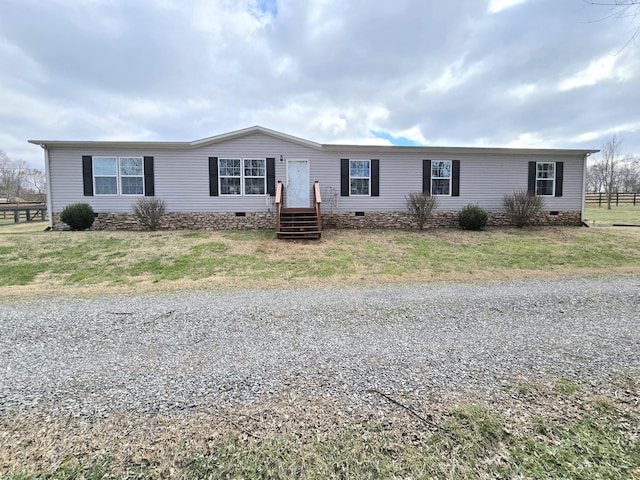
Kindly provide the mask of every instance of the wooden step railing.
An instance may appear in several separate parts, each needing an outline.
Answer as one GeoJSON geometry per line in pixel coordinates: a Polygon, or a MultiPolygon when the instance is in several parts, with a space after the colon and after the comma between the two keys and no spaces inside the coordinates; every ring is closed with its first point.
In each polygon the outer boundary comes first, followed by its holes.
{"type": "Polygon", "coordinates": [[[313,186],[314,196],[314,205],[317,217],[317,226],[319,233],[322,230],[321,225],[321,198],[319,182],[315,181],[313,186]]]}
{"type": "Polygon", "coordinates": [[[321,199],[319,183],[316,181],[313,186],[313,207],[291,208],[284,206],[284,185],[279,181],[276,187],[276,195],[275,199],[276,211],[276,234],[277,238],[288,239],[319,239],[321,235],[321,199]]]}
{"type": "Polygon", "coordinates": [[[282,181],[278,181],[276,187],[275,203],[276,207],[276,233],[279,233],[281,228],[280,223],[282,208],[284,188],[282,181]]]}

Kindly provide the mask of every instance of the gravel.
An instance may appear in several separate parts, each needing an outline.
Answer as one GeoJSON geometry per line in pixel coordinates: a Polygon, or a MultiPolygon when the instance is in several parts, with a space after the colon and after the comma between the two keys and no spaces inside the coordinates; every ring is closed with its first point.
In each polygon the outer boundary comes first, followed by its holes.
{"type": "Polygon", "coordinates": [[[421,396],[470,389],[493,395],[518,384],[561,378],[594,385],[640,370],[640,276],[620,277],[378,287],[205,292],[136,296],[114,296],[82,299],[64,298],[0,302],[0,414],[36,409],[50,414],[105,418],[114,413],[169,413],[209,406],[247,404],[291,391],[313,397],[339,397],[356,407],[371,401],[372,391],[421,396]]]}

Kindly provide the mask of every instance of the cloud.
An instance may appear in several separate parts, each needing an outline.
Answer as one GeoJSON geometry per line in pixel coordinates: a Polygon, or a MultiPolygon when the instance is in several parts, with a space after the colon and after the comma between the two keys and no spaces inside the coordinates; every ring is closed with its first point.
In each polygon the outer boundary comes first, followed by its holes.
{"type": "Polygon", "coordinates": [[[612,128],[625,128],[626,147],[640,151],[635,104],[640,104],[640,58],[635,45],[624,46],[631,19],[602,20],[602,12],[578,2],[559,2],[555,0],[426,2],[422,0],[339,0],[89,0],[82,2],[71,0],[4,0],[0,24],[0,113],[2,148],[12,157],[42,165],[42,152],[25,142],[28,138],[87,139],[192,140],[258,124],[318,142],[349,143],[404,143],[502,146],[597,147],[612,128]]]}

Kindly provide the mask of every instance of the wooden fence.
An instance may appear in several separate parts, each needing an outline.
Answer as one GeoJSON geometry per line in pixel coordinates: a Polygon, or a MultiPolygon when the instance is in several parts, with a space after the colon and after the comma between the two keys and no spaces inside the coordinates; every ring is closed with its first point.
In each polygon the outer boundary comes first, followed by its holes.
{"type": "Polygon", "coordinates": [[[0,204],[0,223],[19,223],[23,221],[29,222],[34,221],[43,221],[47,219],[47,206],[44,204],[20,204],[18,205],[0,204]]]}
{"type": "MultiPolygon", "coordinates": [[[[640,206],[640,193],[614,193],[611,198],[611,204],[617,206],[640,206]]],[[[585,206],[590,207],[601,207],[607,205],[607,197],[606,193],[586,193],[585,206]]]]}

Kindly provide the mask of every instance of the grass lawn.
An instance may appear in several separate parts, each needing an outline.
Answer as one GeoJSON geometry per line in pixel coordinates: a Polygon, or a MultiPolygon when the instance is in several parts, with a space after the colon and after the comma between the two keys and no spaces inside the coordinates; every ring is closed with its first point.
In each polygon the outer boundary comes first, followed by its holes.
{"type": "Polygon", "coordinates": [[[42,231],[42,224],[21,224],[0,229],[0,296],[92,294],[222,288],[258,288],[341,285],[360,285],[444,281],[495,280],[515,278],[640,272],[640,228],[564,228],[490,229],[479,233],[452,229],[417,231],[368,230],[325,230],[320,241],[276,241],[273,230],[197,232],[72,232],[42,231]]]}
{"type": "Polygon", "coordinates": [[[584,218],[586,222],[593,226],[609,226],[615,224],[623,224],[640,225],[640,205],[636,206],[612,206],[611,210],[607,210],[606,206],[602,207],[588,207],[585,209],[584,218]]]}

